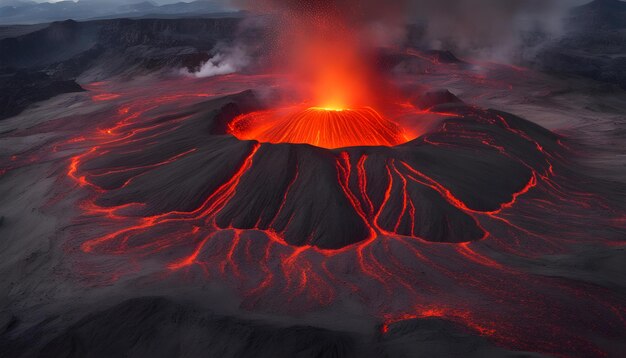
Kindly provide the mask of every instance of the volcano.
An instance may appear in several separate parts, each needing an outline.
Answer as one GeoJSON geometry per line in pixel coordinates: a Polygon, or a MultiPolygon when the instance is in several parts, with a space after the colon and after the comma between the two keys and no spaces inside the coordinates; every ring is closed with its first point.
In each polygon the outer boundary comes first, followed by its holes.
{"type": "Polygon", "coordinates": [[[346,10],[312,15],[307,4],[332,5],[333,1],[298,2],[292,10],[307,16],[293,18],[283,33],[302,35],[285,57],[286,66],[273,62],[284,53],[255,34],[238,35],[234,20],[118,20],[62,25],[78,41],[76,51],[55,41],[67,38],[56,27],[2,40],[0,58],[49,61],[44,73],[56,82],[60,70],[76,73],[82,91],[53,97],[0,122],[0,239],[0,290],[7,293],[0,310],[0,357],[212,356],[241,357],[518,356],[528,354],[575,357],[624,356],[626,305],[624,276],[626,219],[623,154],[625,95],[584,79],[557,78],[525,68],[418,50],[415,44],[380,48],[368,46],[375,38],[360,25],[356,34],[349,27],[371,21],[346,10]],[[238,37],[225,44],[254,43],[250,64],[232,74],[203,77],[189,74],[200,60],[227,66],[237,54],[213,43],[226,35],[238,37]],[[44,49],[59,48],[46,57],[44,49]],[[183,76],[179,67],[189,59],[183,76]]]}
{"type": "Polygon", "coordinates": [[[241,140],[257,140],[264,143],[293,143],[308,144],[319,147],[332,149],[345,147],[364,146],[395,146],[408,141],[407,136],[399,125],[383,118],[378,112],[369,107],[353,109],[311,107],[287,115],[281,116],[278,111],[273,110],[251,113],[242,115],[233,120],[229,126],[229,132],[241,140]]]}
{"type": "Polygon", "coordinates": [[[122,91],[100,83],[86,85],[92,103],[99,106],[97,127],[84,130],[81,124],[92,114],[70,116],[12,132],[15,138],[48,132],[65,134],[54,138],[46,145],[10,160],[9,177],[34,161],[60,165],[43,176],[57,176],[58,185],[46,204],[50,208],[69,205],[72,220],[60,237],[69,272],[97,287],[106,287],[147,273],[150,283],[167,289],[174,280],[183,285],[223,282],[241,295],[243,309],[282,312],[309,312],[354,297],[381,320],[383,336],[394,334],[399,320],[434,318],[450,321],[503,346],[526,350],[537,344],[543,352],[555,352],[553,341],[570,341],[573,350],[592,354],[595,348],[579,337],[601,317],[610,335],[619,335],[620,320],[614,314],[615,298],[600,291],[554,285],[553,279],[525,272],[507,264],[507,257],[524,259],[556,252],[570,241],[612,245],[617,236],[586,236],[589,212],[612,228],[620,224],[612,205],[578,186],[588,180],[573,163],[563,137],[510,113],[470,105],[453,96],[416,96],[420,103],[402,102],[380,114],[369,108],[337,110],[294,106],[267,107],[256,91],[240,87],[266,88],[267,78],[238,75],[198,81],[195,89],[187,83],[167,86],[162,94],[147,93],[143,85],[122,91]],[[559,318],[541,321],[543,330],[536,330],[535,320],[521,320],[512,326],[501,321],[502,315],[559,318]],[[423,106],[428,108],[430,127],[420,132],[411,127],[425,121],[423,106]],[[497,310],[486,308],[483,300],[466,300],[467,294],[500,304],[497,310]],[[572,316],[571,304],[583,304],[586,309],[572,316]],[[221,92],[208,93],[205,88],[219,88],[221,92]],[[303,130],[316,133],[305,137],[303,130]]]}
{"type": "MultiPolygon", "coordinates": [[[[326,250],[340,249],[356,243],[368,244],[383,237],[412,238],[423,241],[460,243],[479,240],[489,234],[478,222],[476,214],[495,215],[537,184],[537,177],[549,175],[550,160],[542,149],[554,147],[556,137],[510,115],[475,110],[462,103],[452,102],[437,129],[408,142],[399,126],[385,120],[372,109],[346,110],[309,109],[275,120],[274,111],[257,111],[252,108],[258,101],[252,91],[244,93],[205,103],[194,116],[171,121],[168,116],[149,123],[128,123],[106,131],[106,135],[89,151],[75,157],[68,174],[83,185],[95,188],[98,193],[88,207],[144,218],[136,224],[87,241],[81,245],[88,253],[123,243],[127,248],[144,237],[176,223],[193,223],[203,229],[198,232],[235,229],[251,231],[282,244],[326,250]],[[261,127],[255,140],[222,136],[230,131],[244,131],[261,127]],[[211,135],[202,131],[208,122],[211,135]],[[507,175],[492,176],[494,169],[507,175]],[[142,151],[131,150],[136,145],[144,147],[142,151]],[[234,108],[247,109],[238,115],[234,108]]],[[[123,113],[120,123],[126,123],[128,114],[123,113]]],[[[162,238],[167,242],[181,233],[162,238]]]]}

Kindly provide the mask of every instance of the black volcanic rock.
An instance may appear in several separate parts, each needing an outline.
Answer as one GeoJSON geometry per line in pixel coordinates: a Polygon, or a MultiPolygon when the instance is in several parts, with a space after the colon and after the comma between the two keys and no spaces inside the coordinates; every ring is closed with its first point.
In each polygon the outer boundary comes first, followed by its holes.
{"type": "Polygon", "coordinates": [[[167,357],[189,357],[212,356],[237,357],[357,357],[356,338],[348,333],[336,332],[314,327],[298,326],[279,327],[248,320],[243,320],[225,316],[219,316],[187,304],[178,303],[162,297],[143,297],[125,301],[104,310],[89,314],[59,334],[45,345],[38,354],[39,357],[116,357],[120,356],[167,357]]]}
{"type": "Polygon", "coordinates": [[[537,56],[534,64],[541,69],[550,72],[582,76],[618,85],[626,89],[626,68],[624,64],[624,55],[626,51],[626,2],[615,0],[595,0],[588,4],[573,9],[567,25],[568,32],[561,38],[544,46],[537,56]]]}
{"type": "Polygon", "coordinates": [[[431,56],[438,62],[441,63],[465,63],[457,57],[450,51],[434,50],[430,50],[425,52],[426,55],[431,56]]]}
{"type": "Polygon", "coordinates": [[[581,31],[590,30],[594,31],[603,30],[617,30],[626,28],[626,2],[619,0],[594,0],[587,4],[572,9],[570,22],[572,27],[581,31]]]}
{"type": "Polygon", "coordinates": [[[432,108],[436,106],[447,104],[458,104],[463,103],[457,96],[450,92],[446,89],[441,89],[439,90],[432,90],[424,93],[420,95],[413,101],[415,105],[422,109],[428,109],[432,108]]]}
{"type": "Polygon", "coordinates": [[[388,50],[380,50],[377,60],[377,65],[381,70],[386,71],[417,73],[425,73],[429,72],[431,68],[444,64],[456,65],[462,68],[469,64],[459,59],[451,51],[431,50],[422,50],[423,46],[419,47],[408,46],[404,52],[400,52],[388,50]]]}
{"type": "Polygon", "coordinates": [[[217,19],[197,18],[193,19],[152,19],[134,20],[124,19],[78,22],[71,20],[53,23],[43,28],[35,27],[34,31],[17,27],[14,31],[10,28],[1,29],[4,37],[0,36],[0,69],[4,68],[0,84],[0,105],[2,110],[0,118],[5,118],[16,114],[32,103],[49,98],[57,94],[82,90],[74,81],[84,81],[80,76],[89,71],[93,72],[86,81],[100,80],[116,75],[134,76],[166,69],[197,69],[210,58],[209,53],[218,42],[231,42],[238,33],[239,18],[221,18],[217,19]]]}
{"type": "Polygon", "coordinates": [[[0,66],[8,66],[22,68],[40,67],[52,63],[67,60],[95,46],[97,38],[98,25],[94,23],[86,24],[69,20],[61,22],[53,23],[46,28],[23,35],[0,40],[0,66]]]}
{"type": "MultiPolygon", "coordinates": [[[[503,357],[539,357],[540,355],[509,351],[495,346],[484,338],[468,333],[466,329],[451,322],[436,318],[416,319],[394,323],[382,335],[368,335],[363,333],[339,331],[304,325],[294,325],[271,323],[217,314],[209,310],[190,303],[163,297],[144,296],[123,301],[104,308],[95,307],[71,321],[50,319],[32,329],[10,336],[5,331],[0,337],[0,354],[9,357],[35,357],[98,358],[126,356],[133,357],[259,357],[263,358],[288,357],[312,358],[389,357],[406,357],[424,353],[430,356],[503,357]]],[[[16,317],[10,316],[10,322],[17,322],[16,317]]]]}
{"type": "Polygon", "coordinates": [[[108,20],[101,22],[103,26],[98,35],[98,42],[108,46],[126,48],[131,46],[146,45],[157,47],[168,47],[185,45],[211,49],[218,40],[226,41],[234,37],[237,26],[241,20],[237,18],[200,19],[179,19],[175,20],[161,19],[141,19],[137,20],[123,19],[108,20]]]}
{"type": "Polygon", "coordinates": [[[282,145],[263,145],[256,156],[256,163],[239,185],[246,190],[239,190],[219,214],[216,220],[218,226],[251,229],[255,227],[265,230],[271,229],[283,233],[285,241],[296,246],[310,245],[331,249],[337,249],[353,243],[368,236],[368,228],[354,210],[338,184],[335,159],[329,150],[303,145],[280,144],[282,145]]]}
{"type": "Polygon", "coordinates": [[[74,80],[56,80],[41,72],[11,71],[8,73],[0,74],[0,87],[2,90],[0,93],[0,119],[7,118],[18,114],[31,104],[40,101],[48,99],[60,94],[67,93],[85,91],[74,80]]]}
{"type": "Polygon", "coordinates": [[[182,66],[191,72],[195,72],[199,71],[203,64],[205,64],[212,56],[205,52],[195,52],[197,53],[192,53],[180,56],[182,66]]]}
{"type": "MultiPolygon", "coordinates": [[[[235,38],[240,18],[199,19],[145,19],[137,20],[123,19],[77,22],[70,20],[50,24],[48,27],[22,35],[0,39],[0,66],[41,69],[52,65],[56,66],[60,63],[86,62],[81,67],[82,72],[99,61],[104,65],[112,59],[119,60],[121,56],[125,63],[122,67],[130,67],[146,59],[141,54],[149,54],[155,50],[162,50],[165,64],[173,61],[166,61],[172,55],[164,50],[186,47],[198,52],[211,51],[219,40],[227,42],[235,38]]],[[[182,57],[178,62],[186,61],[185,66],[190,60],[182,57]]]]}
{"type": "Polygon", "coordinates": [[[466,357],[470,356],[483,357],[519,357],[536,358],[543,357],[543,355],[524,352],[512,352],[495,346],[483,337],[470,334],[466,328],[452,322],[437,318],[423,318],[403,321],[395,323],[389,326],[382,342],[383,350],[391,357],[406,356],[406,352],[417,352],[426,357],[466,357]]]}
{"type": "Polygon", "coordinates": [[[574,75],[581,76],[609,83],[612,83],[626,89],[626,70],[624,66],[624,58],[618,57],[605,56],[564,48],[558,47],[544,50],[538,57],[538,63],[542,70],[555,73],[574,75]]]}
{"type": "Polygon", "coordinates": [[[56,79],[74,79],[79,77],[83,72],[92,67],[96,60],[107,53],[105,47],[99,45],[95,45],[89,49],[74,56],[66,60],[51,64],[45,66],[45,72],[48,73],[56,79]]]}

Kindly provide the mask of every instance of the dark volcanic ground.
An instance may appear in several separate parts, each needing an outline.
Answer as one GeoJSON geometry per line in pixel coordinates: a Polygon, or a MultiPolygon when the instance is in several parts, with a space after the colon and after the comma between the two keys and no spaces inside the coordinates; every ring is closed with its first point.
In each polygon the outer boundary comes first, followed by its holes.
{"type": "Polygon", "coordinates": [[[423,87],[453,89],[466,104],[448,95],[428,95],[430,111],[407,109],[397,119],[402,125],[428,120],[429,132],[399,147],[328,150],[305,145],[244,143],[223,132],[226,124],[237,114],[259,108],[258,96],[244,89],[284,84],[282,77],[230,75],[205,79],[143,79],[124,84],[113,82],[84,85],[89,92],[59,96],[2,123],[3,133],[3,237],[20,238],[3,242],[8,259],[3,265],[5,301],[2,350],[10,355],[115,355],[131,351],[133,355],[192,356],[217,354],[304,355],[409,355],[421,351],[441,354],[506,355],[508,350],[579,356],[622,353],[624,333],[624,204],[623,159],[610,153],[624,149],[605,144],[618,141],[624,123],[619,114],[625,105],[623,94],[589,93],[596,83],[577,81],[586,101],[576,101],[578,90],[563,91],[573,84],[533,72],[489,64],[470,68],[451,63],[420,77],[423,87]],[[487,102],[551,128],[554,133],[506,112],[484,109],[487,102]],[[517,85],[501,86],[502,77],[517,85]],[[553,93],[529,98],[548,89],[553,93]],[[86,120],[99,124],[85,128],[86,120]]]}
{"type": "MultiPolygon", "coordinates": [[[[626,234],[626,99],[619,77],[595,76],[610,67],[598,66],[592,74],[559,66],[558,76],[512,66],[458,59],[448,52],[386,50],[380,57],[381,70],[390,72],[406,98],[380,111],[417,137],[397,147],[357,147],[331,150],[300,144],[271,144],[239,140],[228,133],[229,123],[238,115],[276,105],[270,100],[293,84],[285,75],[249,72],[206,78],[180,76],[180,67],[197,68],[220,38],[232,35],[238,19],[200,19],[183,23],[173,20],[113,20],[83,23],[66,22],[0,39],[0,49],[10,48],[11,56],[1,56],[7,77],[17,74],[48,84],[61,80],[63,90],[41,97],[4,102],[7,118],[0,122],[0,253],[0,356],[99,357],[299,356],[306,357],[520,356],[623,356],[626,351],[626,271],[624,245],[626,234]],[[62,41],[67,50],[35,57],[43,38],[62,41]],[[202,40],[186,34],[209,28],[216,30],[202,40]]],[[[560,53],[581,37],[565,40],[546,57],[560,53]]]]}

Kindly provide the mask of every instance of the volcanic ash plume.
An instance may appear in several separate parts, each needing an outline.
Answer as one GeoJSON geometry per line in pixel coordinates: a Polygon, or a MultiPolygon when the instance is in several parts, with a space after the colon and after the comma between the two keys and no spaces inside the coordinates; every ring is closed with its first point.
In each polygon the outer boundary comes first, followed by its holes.
{"type": "Polygon", "coordinates": [[[230,74],[238,71],[248,65],[250,60],[245,50],[241,45],[228,48],[218,48],[216,52],[208,61],[201,65],[197,72],[193,72],[186,69],[181,70],[181,73],[185,75],[199,77],[210,77],[219,75],[230,74]]]}
{"type": "Polygon", "coordinates": [[[413,20],[418,21],[426,25],[426,38],[428,46],[454,51],[458,54],[508,60],[523,46],[524,34],[537,33],[550,37],[560,35],[562,20],[570,7],[579,2],[570,0],[417,0],[413,2],[409,12],[413,14],[413,20]]]}
{"type": "Polygon", "coordinates": [[[274,57],[276,66],[293,78],[289,91],[296,101],[283,108],[277,107],[264,112],[254,112],[237,119],[230,129],[230,133],[241,139],[255,139],[261,142],[278,143],[304,143],[325,148],[337,148],[355,146],[393,146],[406,142],[408,137],[400,126],[384,117],[374,109],[388,103],[393,99],[387,83],[374,66],[377,48],[404,37],[406,1],[388,1],[384,5],[374,1],[341,0],[337,1],[290,1],[266,0],[262,1],[249,1],[239,5],[249,9],[271,14],[279,21],[275,40],[274,57]]]}
{"type": "Polygon", "coordinates": [[[425,46],[437,49],[452,50],[461,55],[485,57],[502,60],[510,60],[525,45],[525,37],[538,34],[547,39],[560,35],[562,20],[571,6],[579,4],[584,0],[394,0],[387,1],[373,0],[327,0],[313,1],[277,0],[235,0],[238,6],[252,10],[278,15],[283,21],[278,39],[292,65],[305,74],[318,76],[323,84],[326,76],[335,77],[335,72],[344,73],[345,68],[363,74],[368,78],[372,78],[360,67],[369,67],[365,60],[375,46],[394,44],[403,38],[406,23],[418,22],[425,25],[425,46]],[[332,61],[336,63],[334,71],[319,73],[319,67],[314,63],[332,61]]]}

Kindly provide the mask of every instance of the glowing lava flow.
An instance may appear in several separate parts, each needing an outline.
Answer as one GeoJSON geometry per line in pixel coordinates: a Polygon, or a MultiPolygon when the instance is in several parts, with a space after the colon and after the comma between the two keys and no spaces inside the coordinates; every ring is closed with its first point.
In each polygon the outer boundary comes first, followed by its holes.
{"type": "Polygon", "coordinates": [[[316,107],[311,107],[282,117],[273,110],[256,112],[242,115],[234,119],[229,126],[230,133],[243,140],[255,140],[268,143],[304,143],[331,149],[358,146],[394,146],[404,143],[409,140],[403,130],[394,122],[384,119],[380,114],[370,107],[351,109],[316,107]]]}
{"type": "MultiPolygon", "coordinates": [[[[114,112],[102,112],[101,130],[77,131],[74,138],[57,144],[53,153],[41,153],[42,158],[64,157],[67,169],[64,173],[78,185],[66,190],[92,194],[79,206],[83,211],[65,246],[80,278],[89,278],[89,284],[111,283],[125,276],[145,274],[143,266],[180,279],[210,279],[232,285],[242,294],[244,308],[298,313],[354,298],[382,322],[382,332],[393,331],[396,321],[434,317],[453,321],[504,346],[549,353],[598,356],[596,344],[585,337],[598,328],[612,336],[623,332],[625,311],[623,301],[601,288],[528,272],[520,262],[566,251],[570,243],[615,245],[610,233],[589,237],[586,226],[594,225],[593,220],[613,220],[605,225],[618,233],[624,222],[623,211],[614,216],[600,202],[567,180],[567,169],[556,144],[519,125],[519,121],[477,109],[450,115],[440,129],[400,148],[353,148],[337,151],[242,143],[226,136],[207,134],[207,117],[175,114],[183,107],[204,99],[205,93],[171,94],[151,98],[142,87],[140,92],[109,100],[118,106],[114,112]],[[325,179],[319,175],[322,161],[329,160],[328,186],[337,185],[338,203],[353,211],[365,227],[365,240],[337,249],[320,249],[305,236],[298,247],[285,240],[288,227],[302,224],[294,214],[310,208],[318,193],[296,202],[314,183],[325,179]],[[432,169],[446,162],[426,161],[432,153],[472,154],[487,163],[506,162],[528,174],[497,203],[480,211],[457,184],[432,169]],[[237,215],[256,200],[265,203],[276,199],[277,204],[264,206],[265,214],[240,228],[231,220],[218,228],[215,219],[231,201],[238,204],[237,215]],[[186,189],[185,177],[216,161],[215,170],[199,174],[199,189],[189,187],[190,197],[200,199],[188,207],[165,207],[160,211],[149,210],[161,201],[149,201],[153,195],[179,204],[175,194],[186,189]],[[274,175],[268,170],[257,176],[257,169],[275,163],[278,172],[253,193],[272,190],[272,197],[241,201],[237,198],[262,178],[274,175]],[[162,178],[164,172],[182,190],[165,193],[165,185],[150,187],[150,182],[162,178]],[[99,200],[117,191],[123,199],[140,191],[149,194],[132,202],[99,200]],[[442,242],[424,240],[431,228],[443,228],[441,233],[457,240],[442,242]],[[449,207],[440,221],[433,220],[432,208],[449,207]],[[157,144],[170,140],[175,151],[165,153],[157,144]],[[476,238],[463,236],[473,227],[476,238]],[[283,176],[284,185],[269,185],[283,176]],[[303,160],[321,152],[314,162],[303,160]],[[114,269],[104,263],[115,262],[114,269]]],[[[373,145],[393,146],[401,130],[368,110],[336,110],[309,108],[278,117],[278,112],[256,112],[231,120],[231,133],[268,133],[290,141],[330,147],[366,145],[363,141],[334,143],[332,137],[302,136],[312,120],[331,121],[321,133],[333,130],[367,139],[373,145]],[[280,132],[278,121],[286,121],[290,131],[280,132]],[[381,138],[363,135],[375,127],[381,138]]],[[[463,171],[463,181],[472,181],[477,173],[463,171]]],[[[10,163],[31,160],[27,155],[10,163]]],[[[68,118],[82,124],[85,117],[68,118]]],[[[242,78],[230,76],[229,83],[242,78]]]]}

